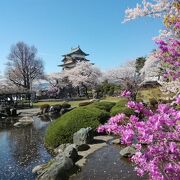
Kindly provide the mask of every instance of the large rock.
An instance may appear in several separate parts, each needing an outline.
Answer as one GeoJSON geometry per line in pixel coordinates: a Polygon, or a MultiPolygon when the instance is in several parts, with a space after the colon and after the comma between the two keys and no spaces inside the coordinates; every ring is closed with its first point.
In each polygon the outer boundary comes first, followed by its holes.
{"type": "Polygon", "coordinates": [[[66,148],[67,147],[72,144],[68,143],[67,144],[63,144],[59,145],[55,150],[54,148],[54,153],[56,154],[63,153],[66,148]]]}
{"type": "Polygon", "coordinates": [[[19,119],[19,122],[17,122],[13,125],[16,127],[22,127],[30,125],[33,123],[33,118],[32,117],[24,116],[26,117],[21,117],[23,118],[19,119]]]}
{"type": "Polygon", "coordinates": [[[124,148],[120,151],[120,155],[124,157],[132,157],[136,152],[135,148],[133,146],[129,146],[125,148],[124,148]]]}
{"type": "Polygon", "coordinates": [[[28,116],[26,116],[21,118],[20,117],[19,122],[26,123],[32,123],[33,122],[33,118],[28,116]]]}
{"type": "Polygon", "coordinates": [[[47,168],[48,164],[47,162],[46,164],[44,164],[38,165],[33,168],[32,173],[37,174],[41,174],[44,169],[47,168]]]}
{"type": "Polygon", "coordinates": [[[85,144],[90,144],[92,143],[94,139],[93,140],[94,136],[93,129],[89,127],[87,128],[81,128],[78,132],[74,133],[73,138],[73,143],[79,146],[85,144]]]}
{"type": "Polygon", "coordinates": [[[59,156],[58,160],[57,160],[54,162],[38,176],[37,179],[42,180],[60,180],[67,179],[69,173],[72,169],[74,165],[73,161],[71,161],[73,160],[67,157],[62,155],[63,156],[59,156]]]}
{"type": "Polygon", "coordinates": [[[63,148],[59,151],[60,153],[54,158],[57,160],[58,160],[60,156],[60,159],[62,155],[71,159],[72,159],[73,162],[76,162],[77,161],[79,156],[78,155],[77,148],[76,150],[76,145],[72,144],[64,144],[64,145],[60,147],[63,148]]]}
{"type": "Polygon", "coordinates": [[[34,173],[39,174],[39,177],[38,175],[37,179],[44,180],[62,180],[67,178],[69,174],[69,173],[74,167],[75,163],[78,159],[79,158],[78,153],[76,147],[76,145],[72,144],[63,144],[56,148],[56,153],[59,153],[56,157],[48,162],[48,163],[36,166],[32,171],[34,173]]]}
{"type": "Polygon", "coordinates": [[[23,127],[28,126],[32,124],[32,122],[16,122],[14,125],[14,127],[23,127]]]}
{"type": "Polygon", "coordinates": [[[77,161],[79,156],[78,157],[78,153],[75,145],[74,144],[70,144],[72,145],[67,146],[64,151],[64,155],[67,157],[72,159],[74,163],[75,162],[77,161]]]}

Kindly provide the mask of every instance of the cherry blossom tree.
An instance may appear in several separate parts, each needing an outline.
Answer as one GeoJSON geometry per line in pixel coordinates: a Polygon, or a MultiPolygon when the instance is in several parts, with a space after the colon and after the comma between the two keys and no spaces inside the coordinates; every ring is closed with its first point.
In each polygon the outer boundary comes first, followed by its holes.
{"type": "Polygon", "coordinates": [[[154,52],[153,52],[149,54],[146,59],[145,63],[143,67],[140,71],[140,73],[143,79],[143,82],[152,81],[156,81],[160,80],[161,73],[161,69],[160,60],[157,58],[156,58],[154,54],[156,53],[154,52]]]}
{"type": "Polygon", "coordinates": [[[136,65],[134,61],[130,61],[132,62],[128,62],[126,65],[116,68],[112,69],[104,73],[104,79],[108,80],[108,82],[113,83],[114,83],[121,86],[122,89],[130,90],[132,98],[135,100],[136,98],[136,96],[140,87],[140,84],[142,80],[138,73],[136,71],[136,65]]]}
{"type": "Polygon", "coordinates": [[[92,64],[88,62],[78,62],[75,67],[69,70],[65,70],[62,72],[64,77],[66,77],[70,83],[71,83],[73,87],[77,88],[79,91],[79,88],[83,88],[85,89],[85,93],[88,98],[88,91],[87,93],[88,88],[93,89],[101,82],[101,78],[102,74],[100,70],[92,64]]]}
{"type": "Polygon", "coordinates": [[[152,17],[163,17],[167,15],[167,14],[171,14],[175,11],[177,14],[177,10],[176,10],[173,5],[174,3],[178,3],[178,0],[154,0],[152,1],[142,0],[142,2],[140,5],[138,2],[135,8],[130,8],[126,9],[125,14],[125,22],[131,20],[135,19],[139,17],[149,16],[152,17]]]}

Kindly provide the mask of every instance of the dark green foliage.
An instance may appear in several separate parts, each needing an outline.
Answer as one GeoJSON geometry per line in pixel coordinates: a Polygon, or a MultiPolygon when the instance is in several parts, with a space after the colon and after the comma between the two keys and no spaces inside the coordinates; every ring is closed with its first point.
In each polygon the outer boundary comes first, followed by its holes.
{"type": "Polygon", "coordinates": [[[99,124],[103,123],[108,120],[109,115],[107,112],[94,107],[80,107],[68,112],[56,120],[48,127],[45,137],[45,142],[47,146],[54,148],[61,144],[66,143],[71,143],[73,138],[73,134],[82,128],[91,127],[95,130],[98,126],[99,124]]]}
{"type": "Polygon", "coordinates": [[[62,104],[62,108],[70,108],[71,106],[71,105],[65,102],[62,104]]]}
{"type": "Polygon", "coordinates": [[[108,83],[107,79],[106,81],[105,81],[100,85],[96,88],[97,94],[98,92],[98,97],[108,96],[106,95],[110,96],[117,95],[117,91],[118,93],[120,89],[120,86],[114,85],[116,84],[108,83]]]}
{"type": "Polygon", "coordinates": [[[113,109],[111,108],[117,104],[113,102],[104,101],[102,102],[96,102],[90,105],[92,108],[92,106],[102,110],[104,110],[108,112],[110,112],[111,109],[113,109]]]}
{"type": "Polygon", "coordinates": [[[104,110],[94,106],[87,106],[85,107],[81,107],[90,111],[93,111],[100,114],[99,115],[98,118],[99,116],[99,120],[98,120],[100,124],[102,124],[106,123],[110,116],[110,112],[108,112],[104,110]]]}
{"type": "Polygon", "coordinates": [[[146,60],[146,58],[144,57],[139,57],[138,59],[137,57],[135,64],[137,74],[138,72],[139,74],[139,72],[143,67],[146,60]]]}
{"type": "Polygon", "coordinates": [[[132,115],[133,113],[134,115],[134,111],[133,110],[128,108],[126,105],[128,101],[127,99],[122,98],[119,102],[118,101],[114,107],[112,107],[110,114],[112,116],[113,116],[119,113],[123,113],[127,115],[128,116],[132,115]]]}

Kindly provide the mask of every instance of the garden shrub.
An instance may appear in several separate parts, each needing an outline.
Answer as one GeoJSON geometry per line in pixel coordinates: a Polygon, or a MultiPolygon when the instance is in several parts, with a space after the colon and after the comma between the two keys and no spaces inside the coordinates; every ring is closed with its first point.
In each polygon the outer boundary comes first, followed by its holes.
{"type": "Polygon", "coordinates": [[[82,128],[91,127],[95,130],[98,126],[100,124],[108,120],[109,115],[108,113],[104,111],[94,107],[79,107],[63,115],[59,118],[50,124],[47,130],[45,137],[45,142],[48,147],[50,147],[54,148],[61,144],[66,143],[72,143],[73,138],[73,134],[82,128]]]}
{"type": "Polygon", "coordinates": [[[93,107],[103,110],[108,111],[106,112],[110,112],[111,109],[113,109],[111,108],[117,104],[114,102],[102,101],[104,102],[96,102],[89,106],[93,107]]]}
{"type": "Polygon", "coordinates": [[[62,105],[62,108],[70,108],[72,106],[66,102],[65,101],[62,105]]]}
{"type": "Polygon", "coordinates": [[[127,102],[127,99],[122,98],[119,102],[118,101],[114,107],[112,107],[110,114],[112,116],[113,116],[117,114],[122,113],[126,114],[128,116],[132,115],[133,113],[134,115],[134,111],[126,106],[127,102]]]}
{"type": "Polygon", "coordinates": [[[99,113],[99,120],[100,124],[105,123],[106,123],[110,116],[110,112],[108,112],[102,109],[96,108],[98,107],[91,106],[87,106],[85,107],[81,107],[84,109],[88,109],[86,110],[92,111],[98,113],[99,113]]]}

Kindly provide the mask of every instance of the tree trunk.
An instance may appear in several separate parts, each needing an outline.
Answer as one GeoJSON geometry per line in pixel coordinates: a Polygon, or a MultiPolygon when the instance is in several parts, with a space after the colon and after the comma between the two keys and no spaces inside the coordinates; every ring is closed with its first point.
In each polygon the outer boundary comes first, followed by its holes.
{"type": "Polygon", "coordinates": [[[88,99],[89,99],[88,90],[88,89],[83,83],[82,86],[83,86],[85,90],[85,94],[87,98],[88,99]]]}

